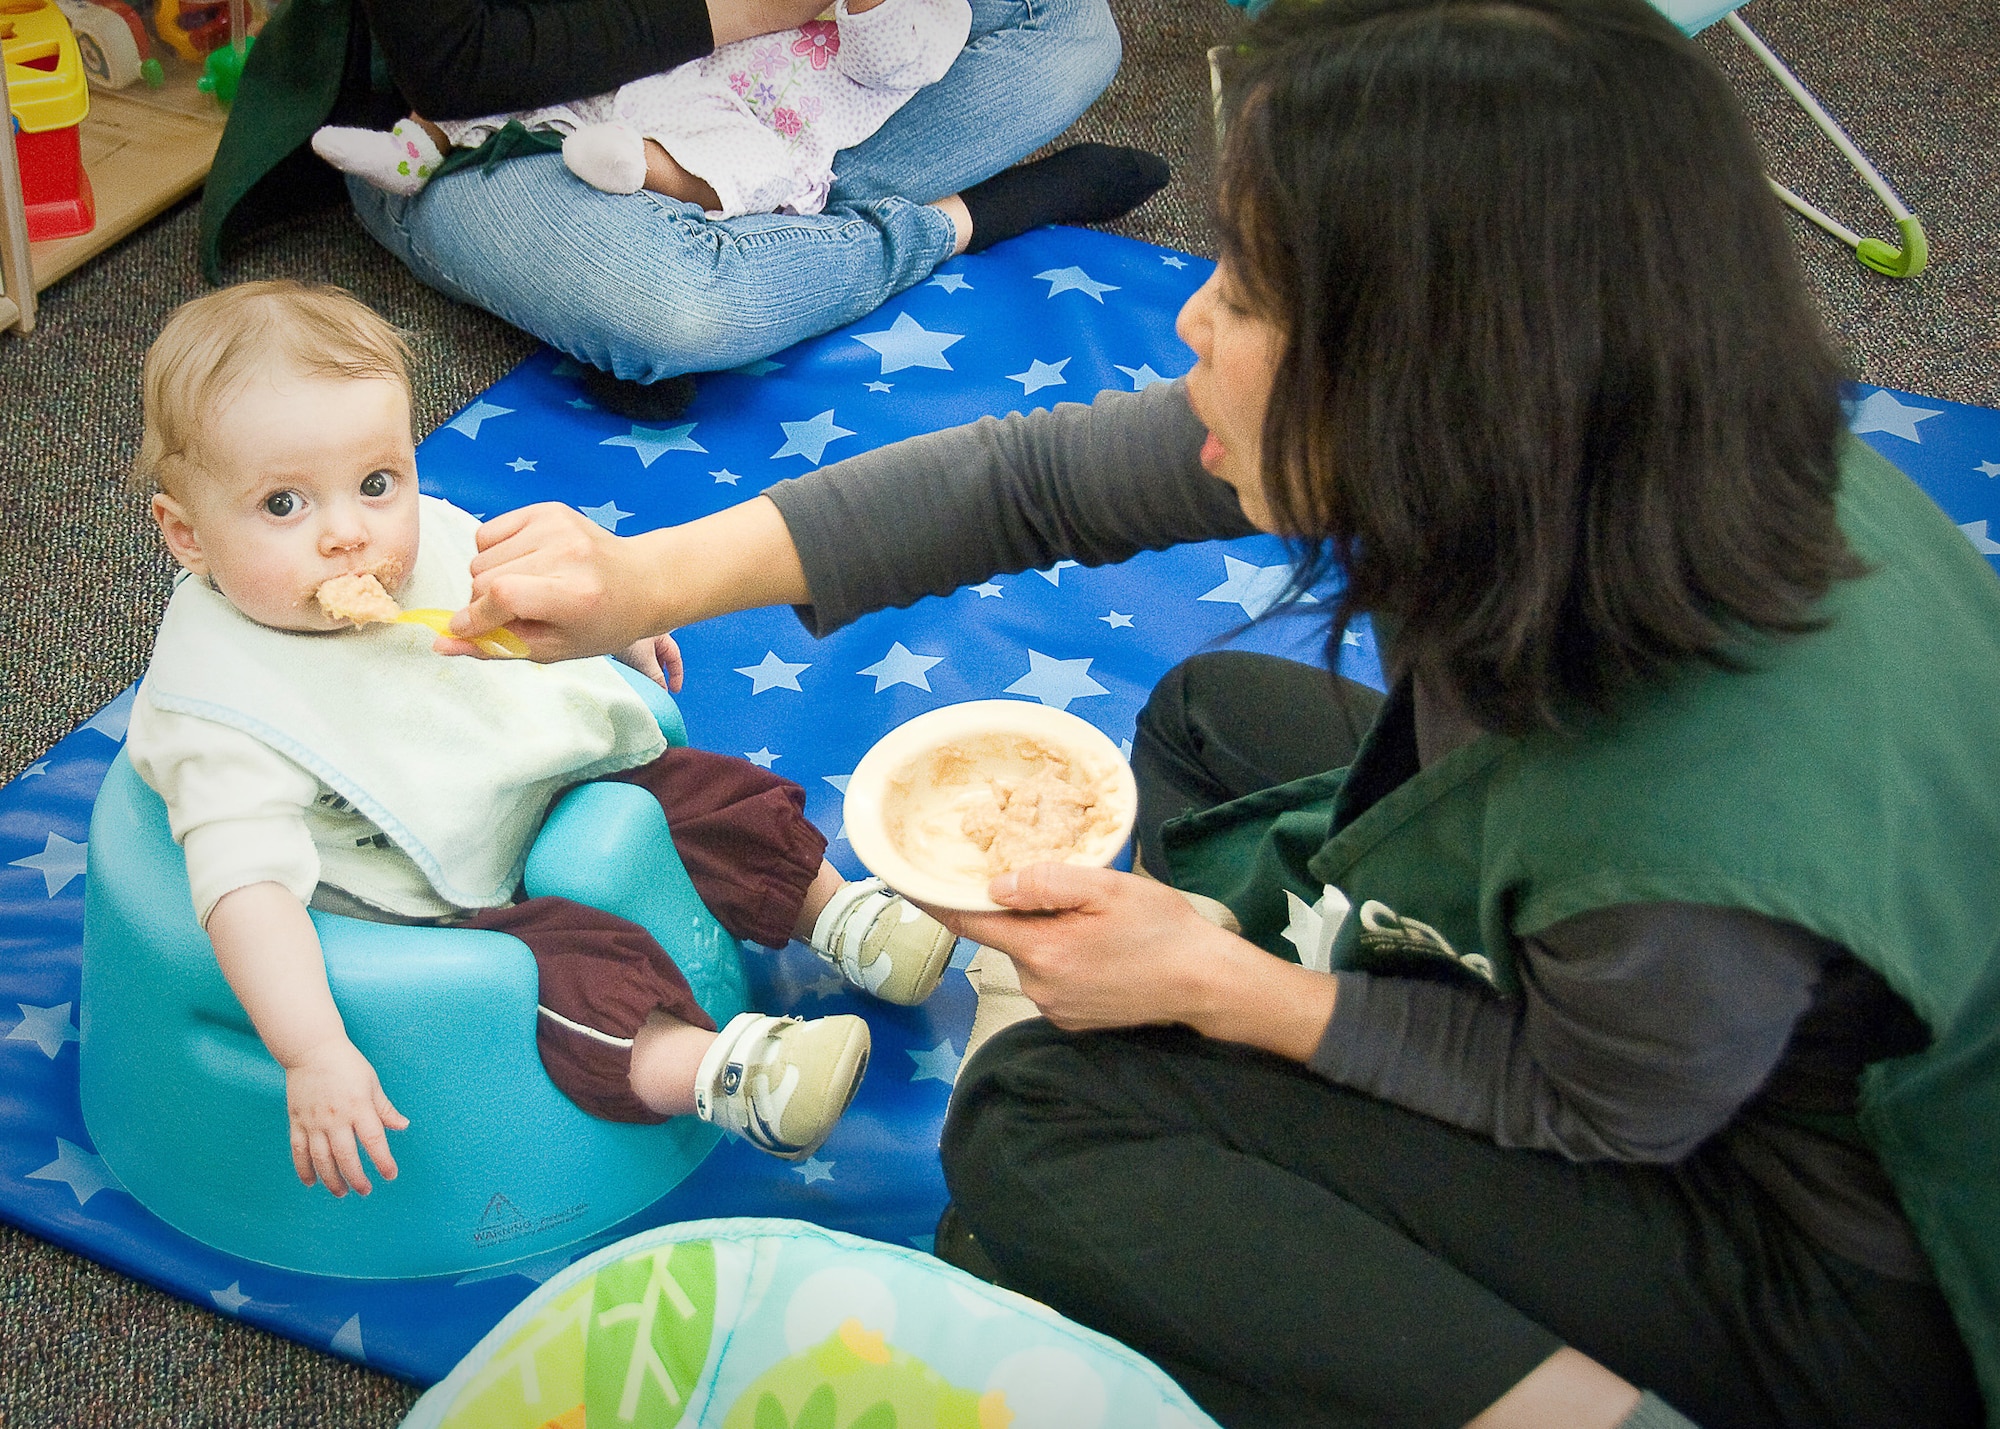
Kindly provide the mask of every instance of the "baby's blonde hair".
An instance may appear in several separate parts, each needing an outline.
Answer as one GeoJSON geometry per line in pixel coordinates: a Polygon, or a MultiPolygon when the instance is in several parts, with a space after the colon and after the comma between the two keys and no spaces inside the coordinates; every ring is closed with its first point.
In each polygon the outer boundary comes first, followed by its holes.
{"type": "Polygon", "coordinates": [[[197,470],[205,421],[254,374],[276,370],[294,376],[393,380],[409,395],[408,348],[401,333],[355,296],[337,286],[282,279],[237,284],[189,301],[175,310],[145,356],[143,372],[143,437],[128,482],[142,494],[161,489],[179,496],[185,477],[197,470]]]}

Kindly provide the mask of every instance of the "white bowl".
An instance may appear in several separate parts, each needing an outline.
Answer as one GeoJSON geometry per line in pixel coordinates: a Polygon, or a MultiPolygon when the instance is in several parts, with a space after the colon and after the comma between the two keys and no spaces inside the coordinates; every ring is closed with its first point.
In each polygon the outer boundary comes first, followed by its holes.
{"type": "Polygon", "coordinates": [[[986,891],[991,878],[1003,870],[962,828],[967,810],[982,803],[994,808],[990,774],[1017,779],[1044,768],[1050,751],[1067,759],[1067,782],[1085,787],[1095,797],[1082,838],[1066,850],[1026,859],[1023,864],[1056,861],[1101,867],[1110,864],[1124,847],[1136,813],[1136,788],[1130,768],[1116,745],[1085,719],[1033,702],[999,699],[952,704],[917,716],[887,733],[863,756],[846,785],[844,819],[852,850],[868,869],[895,890],[920,903],[955,910],[996,910],[986,891]]]}

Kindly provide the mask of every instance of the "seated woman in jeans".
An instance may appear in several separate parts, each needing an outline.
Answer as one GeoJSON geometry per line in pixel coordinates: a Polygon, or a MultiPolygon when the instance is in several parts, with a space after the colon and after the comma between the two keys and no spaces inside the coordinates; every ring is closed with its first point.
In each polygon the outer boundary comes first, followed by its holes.
{"type": "MultiPolygon", "coordinates": [[[[711,222],[698,207],[649,192],[609,195],[576,181],[553,151],[445,172],[412,199],[349,184],[361,222],[424,283],[495,314],[628,385],[740,365],[862,316],[929,275],[942,260],[1047,222],[1104,220],[1130,210],[1166,182],[1165,163],[1141,152],[1089,144],[1001,173],[1069,127],[1112,79],[1121,46],[1105,0],[973,0],[970,39],[955,64],[863,143],[836,156],[834,187],[818,215],[759,214],[711,222]]],[[[436,120],[531,108],[608,89],[706,53],[716,44],[811,19],[821,0],[462,0],[409,6],[373,0],[291,0],[268,24],[254,49],[205,193],[202,242],[209,276],[218,276],[221,242],[333,176],[304,146],[321,123],[387,128],[412,109],[436,120]]],[[[631,406],[633,394],[612,392],[613,405],[631,406]]]]}

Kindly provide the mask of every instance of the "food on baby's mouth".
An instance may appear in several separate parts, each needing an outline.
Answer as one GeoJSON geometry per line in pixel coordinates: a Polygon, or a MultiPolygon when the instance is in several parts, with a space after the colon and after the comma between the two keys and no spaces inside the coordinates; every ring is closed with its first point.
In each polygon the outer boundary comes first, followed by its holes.
{"type": "Polygon", "coordinates": [[[337,620],[349,620],[358,626],[370,623],[394,623],[401,613],[400,607],[386,592],[375,574],[345,574],[332,578],[321,584],[316,593],[316,599],[327,616],[337,620]]]}
{"type": "Polygon", "coordinates": [[[954,741],[922,755],[890,780],[886,824],[890,837],[913,863],[944,873],[991,877],[1039,863],[1068,861],[1122,830],[1114,776],[1036,738],[996,733],[954,741]]]}

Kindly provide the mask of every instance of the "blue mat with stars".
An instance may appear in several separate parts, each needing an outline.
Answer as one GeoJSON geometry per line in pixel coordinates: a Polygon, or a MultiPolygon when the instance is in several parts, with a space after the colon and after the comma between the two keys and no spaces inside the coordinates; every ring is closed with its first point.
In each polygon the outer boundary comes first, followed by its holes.
{"type": "MultiPolygon", "coordinates": [[[[125,732],[129,689],[0,791],[0,1218],[218,1312],[423,1384],[437,1381],[513,1306],[573,1258],[652,1225],[711,1216],[786,1216],[922,1249],[946,1200],[935,1145],[974,1009],[970,984],[953,974],[924,1008],[900,1009],[856,999],[803,947],[748,958],[758,1008],[865,1014],[874,1029],[874,1060],[855,1106],[819,1154],[794,1167],[727,1140],[670,1195],[606,1234],[535,1260],[430,1281],[372,1282],[298,1275],[231,1258],[180,1235],[137,1206],[95,1156],[78,1110],[76,1034],[86,832],[92,800],[125,732]]],[[[432,434],[419,448],[422,487],[479,514],[557,499],[622,535],[694,518],[742,500],[773,481],[888,442],[984,416],[1138,387],[1185,372],[1193,359],[1172,333],[1175,313],[1212,267],[1206,260],[1082,230],[1049,228],[960,260],[852,326],[703,382],[697,402],[673,425],[637,426],[590,407],[567,360],[543,350],[432,434]]],[[[868,618],[824,641],[813,641],[787,610],[745,613],[682,631],[688,683],[680,699],[693,744],[750,758],[798,781],[843,873],[863,874],[840,833],[840,793],[860,756],[886,729],[939,704],[998,696],[1038,700],[1080,714],[1123,743],[1152,684],[1179,658],[1218,641],[1314,659],[1317,621],[1282,618],[1242,631],[1283,589],[1286,555],[1275,539],[1254,538],[1141,556],[1120,566],[1087,570],[1066,562],[868,618]]],[[[1863,387],[1854,392],[1853,429],[1920,481],[1978,548],[2000,567],[2000,412],[1863,387]]],[[[1371,638],[1362,629],[1342,652],[1345,672],[1380,685],[1371,638]]]]}

